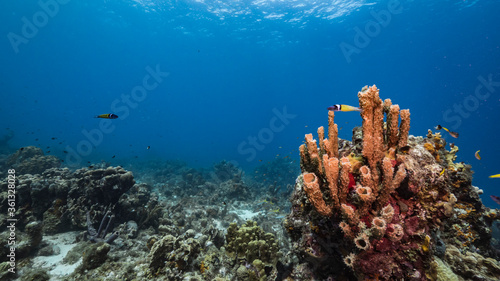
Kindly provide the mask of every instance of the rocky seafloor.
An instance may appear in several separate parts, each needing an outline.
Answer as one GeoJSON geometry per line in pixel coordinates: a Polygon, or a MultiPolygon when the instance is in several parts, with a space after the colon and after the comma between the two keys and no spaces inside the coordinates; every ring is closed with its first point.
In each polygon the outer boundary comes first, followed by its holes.
{"type": "Polygon", "coordinates": [[[283,158],[268,163],[247,174],[228,162],[223,161],[208,169],[195,169],[176,161],[147,163],[137,167],[114,167],[104,162],[73,170],[62,166],[58,157],[44,155],[41,149],[31,146],[0,156],[0,225],[1,229],[0,280],[314,280],[500,280],[500,247],[496,222],[499,217],[497,210],[485,207],[480,200],[481,189],[472,185],[472,171],[469,165],[455,162],[458,146],[449,147],[439,133],[430,131],[426,137],[409,136],[402,147],[388,151],[370,176],[369,157],[363,156],[361,128],[354,128],[352,141],[340,140],[336,152],[327,152],[323,142],[324,132],[318,129],[320,145],[308,135],[301,151],[301,175],[298,164],[283,158]],[[380,172],[379,185],[372,174],[380,172]]]}
{"type": "Polygon", "coordinates": [[[8,169],[15,169],[15,216],[15,273],[9,272],[10,264],[9,230],[0,233],[1,240],[5,242],[1,248],[1,280],[260,280],[267,280],[277,275],[276,264],[278,260],[287,260],[286,255],[290,248],[290,243],[282,224],[290,205],[288,198],[293,188],[294,179],[298,172],[298,165],[282,158],[259,167],[249,177],[229,162],[222,161],[209,169],[193,169],[178,161],[149,163],[132,172],[120,167],[113,167],[103,162],[76,170],[60,167],[60,162],[55,156],[44,156],[41,149],[29,145],[1,158],[0,163],[5,172],[2,176],[0,200],[1,205],[0,222],[3,231],[8,227],[8,169]],[[287,185],[282,177],[286,174],[292,174],[287,185]],[[260,183],[264,176],[269,183],[260,183]]]}

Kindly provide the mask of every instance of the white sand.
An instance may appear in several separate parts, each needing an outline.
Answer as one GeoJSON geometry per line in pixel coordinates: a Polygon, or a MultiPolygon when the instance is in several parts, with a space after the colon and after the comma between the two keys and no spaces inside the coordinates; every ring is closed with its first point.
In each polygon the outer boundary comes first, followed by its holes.
{"type": "Polygon", "coordinates": [[[52,245],[56,246],[60,248],[60,252],[58,255],[46,256],[38,256],[33,259],[33,268],[43,268],[47,269],[50,276],[51,276],[51,280],[61,280],[62,277],[67,276],[74,272],[77,266],[81,264],[82,259],[71,265],[67,264],[63,264],[62,261],[69,251],[76,245],[75,238],[79,234],[79,231],[70,232],[47,236],[44,236],[42,239],[52,245]]]}

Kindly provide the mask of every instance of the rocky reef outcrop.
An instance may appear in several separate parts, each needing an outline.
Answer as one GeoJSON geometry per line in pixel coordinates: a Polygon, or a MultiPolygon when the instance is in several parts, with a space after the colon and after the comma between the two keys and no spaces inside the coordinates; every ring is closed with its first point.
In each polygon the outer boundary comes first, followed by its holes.
{"type": "Polygon", "coordinates": [[[482,276],[479,280],[491,280],[500,278],[496,253],[491,246],[490,215],[479,199],[479,190],[471,185],[472,173],[470,166],[454,162],[458,147],[452,146],[449,152],[445,148],[446,144],[439,134],[429,133],[425,138],[408,136],[410,121],[409,110],[401,110],[388,99],[383,102],[379,97],[379,90],[373,86],[364,88],[358,93],[363,121],[362,131],[355,129],[352,142],[338,140],[333,110],[329,112],[328,139],[322,126],[318,130],[318,141],[314,140],[311,134],[306,135],[305,144],[300,147],[302,175],[298,178],[292,198],[292,212],[288,215],[285,225],[292,239],[299,261],[291,276],[301,280],[450,280],[442,276],[445,272],[453,272],[459,280],[467,280],[471,274],[482,276]],[[452,257],[459,254],[465,259],[475,260],[474,264],[482,264],[481,268],[468,265],[466,270],[452,257]]]}

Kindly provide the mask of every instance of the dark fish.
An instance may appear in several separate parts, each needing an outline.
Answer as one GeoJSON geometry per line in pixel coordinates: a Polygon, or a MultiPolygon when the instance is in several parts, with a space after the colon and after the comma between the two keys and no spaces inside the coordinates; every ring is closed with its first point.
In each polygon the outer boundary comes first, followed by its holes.
{"type": "Polygon", "coordinates": [[[22,147],[21,146],[20,151],[24,150],[24,147],[22,147]]]}
{"type": "Polygon", "coordinates": [[[117,119],[118,117],[117,115],[111,113],[107,114],[102,114],[94,117],[97,118],[112,119],[117,119]]]}
{"type": "Polygon", "coordinates": [[[399,151],[404,154],[408,154],[410,149],[410,146],[404,146],[400,148],[399,147],[399,151]]]}
{"type": "Polygon", "coordinates": [[[36,138],[35,141],[38,141],[40,139],[36,138]]]}
{"type": "Polygon", "coordinates": [[[500,197],[499,196],[491,195],[490,194],[491,199],[497,203],[498,204],[500,204],[500,197]]]}
{"type": "Polygon", "coordinates": [[[67,154],[68,152],[64,150],[63,149],[63,153],[67,154]]]}
{"type": "Polygon", "coordinates": [[[150,148],[150,146],[147,146],[148,151],[150,148]]]}
{"type": "Polygon", "coordinates": [[[114,155],[110,158],[115,158],[117,156],[114,155]]]}
{"type": "Polygon", "coordinates": [[[53,140],[58,139],[55,137],[50,138],[53,140]]]}
{"type": "Polygon", "coordinates": [[[46,153],[50,153],[50,151],[46,151],[46,153]]]}
{"type": "Polygon", "coordinates": [[[92,168],[95,167],[91,165],[87,168],[92,168]]]}

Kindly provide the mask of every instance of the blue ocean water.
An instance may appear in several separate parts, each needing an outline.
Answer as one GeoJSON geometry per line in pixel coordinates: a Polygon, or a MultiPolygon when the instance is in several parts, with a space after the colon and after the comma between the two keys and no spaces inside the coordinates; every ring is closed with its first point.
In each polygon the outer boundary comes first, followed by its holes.
{"type": "MultiPolygon", "coordinates": [[[[458,160],[472,165],[475,172],[473,184],[486,191],[482,196],[485,205],[496,207],[488,195],[499,195],[500,179],[489,179],[489,175],[500,173],[498,134],[500,99],[500,39],[497,16],[500,6],[498,1],[274,1],[98,1],[42,0],[38,1],[3,1],[0,11],[0,93],[0,138],[12,131],[15,135],[8,143],[13,149],[34,144],[65,160],[66,165],[76,167],[103,160],[115,165],[137,165],[160,159],[181,159],[193,166],[204,167],[226,159],[247,170],[277,158],[298,159],[298,149],[305,133],[315,133],[318,126],[327,126],[326,107],[337,103],[357,105],[357,93],[363,86],[376,84],[383,99],[387,98],[411,111],[411,135],[424,135],[439,124],[461,134],[457,140],[442,132],[448,142],[454,142],[460,149],[458,160]],[[108,121],[92,117],[105,113],[116,113],[120,119],[108,121]],[[479,149],[483,159],[477,160],[473,155],[479,149]]],[[[356,112],[336,113],[341,138],[351,139],[352,127],[361,125],[361,118],[356,112]]]]}

